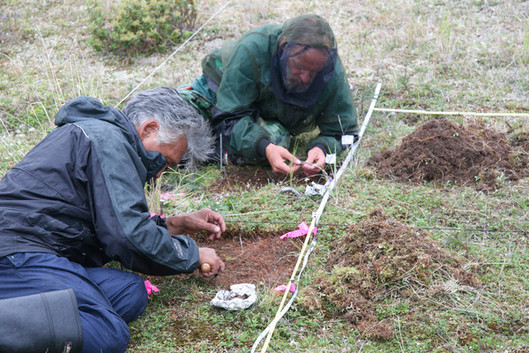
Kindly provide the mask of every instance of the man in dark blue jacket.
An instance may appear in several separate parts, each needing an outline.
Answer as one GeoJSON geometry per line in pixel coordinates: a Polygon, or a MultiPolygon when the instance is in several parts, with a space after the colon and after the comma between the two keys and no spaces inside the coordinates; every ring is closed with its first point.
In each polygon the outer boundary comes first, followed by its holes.
{"type": "Polygon", "coordinates": [[[212,140],[209,124],[171,88],[159,88],[139,93],[129,101],[122,112],[89,97],[79,97],[69,102],[59,110],[55,120],[57,127],[22,159],[0,182],[0,352],[125,352],[129,339],[128,323],[141,315],[147,303],[147,295],[142,278],[134,273],[103,267],[109,260],[118,261],[130,270],[153,275],[167,275],[192,272],[203,263],[209,263],[211,270],[203,275],[208,277],[223,271],[225,265],[211,248],[199,248],[191,238],[177,234],[207,231],[212,239],[219,237],[226,227],[222,216],[208,209],[164,219],[157,217],[151,219],[144,192],[145,183],[158,176],[169,166],[177,164],[185,153],[188,159],[205,160],[211,151],[212,140]]]}

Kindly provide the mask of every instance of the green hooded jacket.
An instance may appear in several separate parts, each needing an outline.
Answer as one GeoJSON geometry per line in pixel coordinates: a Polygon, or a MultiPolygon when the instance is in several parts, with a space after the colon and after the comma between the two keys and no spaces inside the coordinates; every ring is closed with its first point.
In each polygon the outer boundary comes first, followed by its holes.
{"type": "Polygon", "coordinates": [[[206,87],[194,84],[192,87],[215,103],[215,96],[210,94],[216,90],[216,105],[211,117],[214,130],[222,135],[228,152],[242,157],[245,162],[257,162],[265,160],[264,154],[263,141],[270,141],[271,137],[258,121],[259,117],[266,121],[281,123],[293,136],[319,128],[320,134],[309,144],[308,149],[318,146],[326,153],[338,153],[342,152],[341,136],[358,130],[355,108],[344,68],[338,57],[332,79],[322,90],[315,104],[306,110],[284,103],[273,93],[271,85],[271,60],[275,55],[282,36],[282,25],[266,25],[247,32],[242,38],[236,41],[227,42],[204,58],[202,64],[204,75],[208,83],[206,87]]]}

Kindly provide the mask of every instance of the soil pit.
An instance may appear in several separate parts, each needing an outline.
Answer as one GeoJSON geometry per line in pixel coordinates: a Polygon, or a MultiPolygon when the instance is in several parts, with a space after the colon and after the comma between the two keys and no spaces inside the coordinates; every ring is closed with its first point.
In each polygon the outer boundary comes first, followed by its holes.
{"type": "MultiPolygon", "coordinates": [[[[269,292],[278,285],[287,284],[293,270],[305,237],[281,239],[280,241],[279,236],[296,229],[285,229],[269,232],[258,230],[238,229],[231,226],[220,239],[208,240],[206,233],[193,236],[199,246],[214,248],[226,265],[225,272],[212,279],[205,278],[200,275],[198,270],[190,274],[163,277],[155,276],[143,276],[144,280],[149,280],[163,292],[167,292],[163,285],[165,281],[173,281],[174,277],[181,279],[192,277],[197,279],[212,289],[216,290],[224,289],[229,290],[232,284],[249,283],[255,284],[258,290],[265,290],[269,292]]],[[[179,347],[187,347],[190,353],[196,345],[197,340],[208,340],[212,342],[220,342],[225,339],[216,324],[206,322],[191,315],[189,309],[178,299],[171,299],[165,304],[170,311],[165,320],[164,331],[177,338],[179,347]]],[[[213,297],[210,293],[192,292],[200,303],[207,304],[213,297]]],[[[136,329],[128,349],[135,350],[134,346],[146,338],[136,329]]],[[[232,324],[227,323],[224,329],[232,324]]]]}
{"type": "Polygon", "coordinates": [[[381,210],[375,210],[367,218],[348,228],[347,234],[334,244],[329,251],[330,256],[325,271],[316,277],[313,286],[302,292],[302,304],[309,310],[323,310],[333,307],[364,335],[371,339],[387,340],[394,337],[392,321],[377,318],[377,305],[390,298],[392,302],[397,298],[413,301],[427,297],[439,297],[450,294],[450,290],[465,288],[475,290],[480,284],[475,273],[471,272],[463,267],[465,260],[441,248],[424,230],[411,228],[387,217],[381,210]],[[321,296],[318,292],[323,292],[325,296],[321,296]]]}
{"type": "Polygon", "coordinates": [[[509,141],[507,134],[496,132],[485,127],[481,124],[474,123],[465,128],[446,119],[430,120],[419,127],[411,134],[404,138],[401,145],[395,149],[375,154],[367,164],[375,167],[379,175],[402,182],[430,182],[442,184],[449,183],[460,185],[474,185],[478,190],[487,191],[492,191],[502,186],[502,180],[516,181],[529,175],[529,137],[521,133],[509,141]]]}
{"type": "Polygon", "coordinates": [[[253,190],[261,188],[271,183],[280,185],[284,184],[293,185],[308,185],[312,182],[321,184],[325,184],[325,180],[323,175],[318,175],[308,178],[301,171],[292,175],[293,176],[273,172],[270,167],[262,166],[245,166],[237,167],[229,166],[224,169],[224,176],[213,183],[208,189],[209,192],[218,193],[253,190]]]}
{"type": "Polygon", "coordinates": [[[213,247],[226,264],[225,272],[210,281],[211,285],[227,289],[233,284],[244,283],[252,283],[257,286],[264,283],[269,288],[274,288],[279,285],[287,283],[293,270],[305,237],[280,239],[280,236],[295,229],[287,229],[271,232],[255,230],[243,230],[231,228],[222,234],[222,238],[211,241],[205,236],[196,238],[197,244],[202,247],[213,247]]]}

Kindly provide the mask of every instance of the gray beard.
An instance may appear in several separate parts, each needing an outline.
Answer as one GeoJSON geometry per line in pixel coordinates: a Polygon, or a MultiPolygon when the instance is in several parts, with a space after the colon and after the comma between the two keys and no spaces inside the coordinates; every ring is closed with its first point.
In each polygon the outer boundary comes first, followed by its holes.
{"type": "Polygon", "coordinates": [[[282,75],[283,84],[285,88],[288,93],[303,93],[307,91],[310,87],[312,83],[312,80],[307,83],[303,83],[298,80],[296,76],[292,75],[290,68],[287,65],[282,75]]]}

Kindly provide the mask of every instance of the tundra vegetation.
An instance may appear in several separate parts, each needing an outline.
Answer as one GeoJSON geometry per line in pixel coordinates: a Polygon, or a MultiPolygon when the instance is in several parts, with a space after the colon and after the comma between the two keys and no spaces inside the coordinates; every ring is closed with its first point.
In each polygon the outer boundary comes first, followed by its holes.
{"type": "MultiPolygon", "coordinates": [[[[268,351],[309,352],[529,352],[529,335],[528,162],[529,146],[528,117],[492,117],[473,114],[437,115],[375,111],[351,166],[339,182],[322,215],[318,229],[318,244],[300,281],[298,299],[277,326],[268,351]]],[[[377,82],[383,83],[377,107],[439,111],[529,113],[529,2],[516,0],[404,0],[382,1],[350,0],[269,0],[259,1],[233,0],[165,64],[158,67],[195,30],[226,3],[218,0],[187,1],[188,21],[174,27],[156,22],[184,14],[172,7],[186,2],[152,2],[149,11],[171,11],[139,22],[108,19],[128,4],[135,17],[147,1],[5,0],[0,3],[0,177],[13,167],[53,126],[54,115],[63,103],[79,95],[95,96],[108,105],[120,105],[121,100],[141,83],[140,89],[187,84],[200,74],[200,59],[212,49],[254,27],[279,22],[303,13],[316,13],[327,19],[333,28],[362,122],[377,82]],[[139,25],[148,28],[142,45],[132,29],[139,25]],[[125,37],[115,38],[112,25],[122,26],[125,37]],[[130,52],[118,43],[125,38],[132,41],[130,52]],[[155,36],[155,23],[169,34],[155,36]]],[[[147,278],[161,289],[141,318],[131,324],[130,352],[248,352],[256,338],[274,316],[282,296],[271,289],[288,281],[303,240],[278,241],[278,236],[310,220],[321,199],[280,192],[287,185],[303,194],[307,180],[298,176],[278,177],[261,169],[211,165],[192,170],[177,168],[164,174],[162,180],[146,192],[154,212],[177,213],[209,207],[225,215],[228,229],[222,242],[210,243],[227,263],[226,273],[209,282],[197,274],[147,278]],[[252,309],[241,312],[227,312],[208,305],[218,290],[240,282],[256,283],[260,299],[252,309]]],[[[307,135],[296,139],[296,151],[302,157],[307,135]]],[[[204,235],[196,235],[197,242],[206,243],[204,235]]],[[[334,172],[330,167],[321,180],[334,172]]]]}

